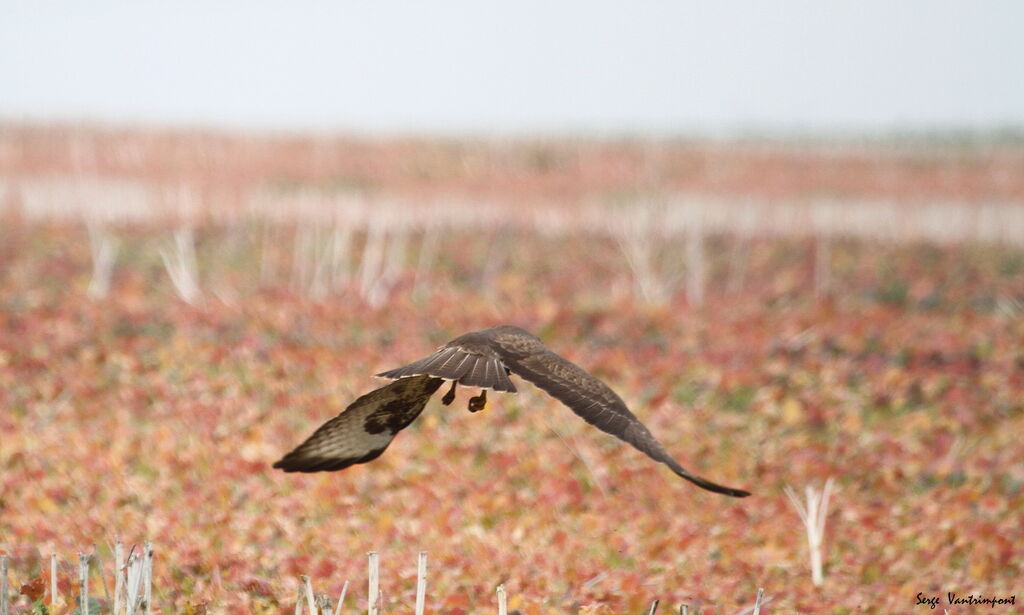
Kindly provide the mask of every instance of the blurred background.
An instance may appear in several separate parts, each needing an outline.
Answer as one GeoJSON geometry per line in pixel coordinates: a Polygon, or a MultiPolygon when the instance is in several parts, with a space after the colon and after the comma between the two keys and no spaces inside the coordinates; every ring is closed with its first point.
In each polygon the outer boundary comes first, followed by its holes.
{"type": "MultiPolygon", "coordinates": [[[[320,297],[357,275],[360,298],[380,305],[401,270],[415,263],[418,288],[437,255],[437,235],[455,227],[487,235],[514,232],[604,237],[619,246],[634,291],[647,301],[666,302],[686,275],[690,302],[702,303],[708,281],[704,236],[812,238],[827,259],[827,237],[899,241],[1018,243],[1022,230],[1024,85],[1014,78],[1024,47],[1014,28],[1024,11],[1012,1],[977,7],[971,3],[787,2],[772,5],[597,2],[583,8],[527,2],[511,6],[455,2],[413,8],[401,3],[348,4],[184,3],[173,7],[101,1],[87,6],[8,3],[0,32],[0,207],[25,218],[86,221],[96,258],[92,293],[105,293],[117,256],[110,230],[122,223],[178,222],[171,251],[180,295],[200,293],[191,264],[195,229],[208,223],[294,227],[290,268],[262,250],[260,285],[286,267],[291,286],[320,297]],[[661,255],[662,248],[690,241],[689,253],[661,255]]],[[[482,277],[493,277],[503,256],[487,251],[482,277]]],[[[829,266],[817,266],[817,291],[828,285],[829,266]]]]}
{"type": "MultiPolygon", "coordinates": [[[[1013,436],[1024,428],[1024,6],[1017,2],[601,2],[136,3],[0,2],[0,475],[0,550],[9,552],[18,583],[43,575],[40,555],[88,549],[109,569],[111,535],[158,544],[158,606],[166,612],[290,612],[295,575],[362,580],[362,553],[374,549],[408,563],[423,549],[437,562],[430,607],[459,614],[489,604],[496,582],[506,583],[520,612],[641,612],[653,597],[733,612],[765,586],[782,612],[874,607],[902,611],[917,592],[1010,591],[1021,576],[1024,447],[1013,436]],[[688,468],[757,495],[738,507],[697,494],[532,391],[498,400],[480,421],[432,408],[379,461],[330,476],[293,477],[269,472],[271,462],[376,382],[369,375],[408,362],[460,333],[504,322],[520,324],[609,382],[688,468]],[[782,488],[824,485],[835,484],[822,576],[808,574],[803,528],[782,488]]],[[[391,580],[385,604],[405,609],[413,599],[407,571],[391,580]]]]}

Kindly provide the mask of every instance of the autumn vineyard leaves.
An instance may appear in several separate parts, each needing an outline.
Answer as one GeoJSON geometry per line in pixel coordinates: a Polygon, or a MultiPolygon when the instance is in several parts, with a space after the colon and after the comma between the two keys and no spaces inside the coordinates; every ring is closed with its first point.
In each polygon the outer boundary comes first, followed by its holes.
{"type": "Polygon", "coordinates": [[[913,612],[916,594],[1020,594],[1024,532],[1024,149],[1015,143],[811,144],[468,143],[390,142],[7,126],[0,130],[0,553],[6,553],[10,613],[49,610],[55,581],[61,614],[78,609],[80,552],[90,557],[86,575],[96,610],[113,612],[116,539],[136,554],[153,541],[151,610],[162,613],[293,613],[303,574],[334,600],[348,581],[344,612],[414,613],[419,552],[430,556],[424,606],[426,613],[494,613],[501,584],[509,613],[643,613],[658,599],[660,612],[733,613],[752,607],[758,588],[766,588],[761,613],[913,612]],[[482,414],[434,401],[375,463],[326,474],[288,476],[269,467],[310,431],[380,382],[368,375],[424,355],[457,334],[504,322],[519,324],[611,385],[684,467],[755,492],[741,501],[701,492],[526,385],[514,396],[491,395],[482,414]],[[367,597],[367,552],[380,554],[379,596],[372,606],[367,597]],[[821,524],[819,571],[812,574],[809,525],[821,524]]]}

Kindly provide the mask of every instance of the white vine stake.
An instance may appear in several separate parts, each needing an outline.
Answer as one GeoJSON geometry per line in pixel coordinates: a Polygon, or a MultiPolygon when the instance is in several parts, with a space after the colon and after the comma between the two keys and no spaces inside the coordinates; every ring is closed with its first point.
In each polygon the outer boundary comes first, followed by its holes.
{"type": "Polygon", "coordinates": [[[306,575],[300,575],[304,589],[306,602],[310,612],[310,615],[318,615],[318,609],[315,600],[314,594],[310,577],[306,575]]]}
{"type": "Polygon", "coordinates": [[[196,305],[202,295],[198,280],[198,270],[194,242],[194,237],[191,229],[186,227],[178,230],[174,233],[174,240],[170,248],[160,250],[161,257],[177,293],[182,300],[192,305],[196,305]]]}
{"type": "MultiPolygon", "coordinates": [[[[119,615],[124,597],[124,562],[123,545],[120,540],[115,539],[114,551],[115,567],[115,589],[114,596],[113,615],[119,615]]],[[[126,607],[125,612],[128,612],[126,607]]]]}
{"type": "Polygon", "coordinates": [[[368,552],[368,577],[369,575],[368,585],[369,615],[378,615],[378,603],[379,587],[378,583],[379,563],[378,553],[375,551],[368,552]]]}
{"type": "Polygon", "coordinates": [[[504,585],[499,585],[496,590],[498,602],[498,615],[507,615],[507,599],[505,590],[504,585]]]}
{"type": "Polygon", "coordinates": [[[826,481],[821,492],[810,486],[805,488],[806,506],[799,499],[794,491],[788,486],[784,487],[786,493],[804,523],[808,540],[812,581],[817,586],[821,586],[823,582],[822,557],[822,548],[829,501],[834,480],[830,477],[826,481]]]}
{"type": "Polygon", "coordinates": [[[126,569],[125,598],[125,615],[135,615],[142,606],[144,600],[146,568],[144,556],[136,554],[130,554],[125,565],[126,569]]]}
{"type": "Polygon", "coordinates": [[[52,552],[50,560],[50,570],[51,592],[51,611],[56,611],[58,596],[57,569],[57,554],[52,552]]]}
{"type": "Polygon", "coordinates": [[[347,591],[348,585],[348,581],[346,580],[343,585],[337,604],[334,611],[334,615],[340,615],[341,610],[347,591]]]}
{"type": "Polygon", "coordinates": [[[88,590],[88,576],[89,556],[79,552],[79,578],[80,600],[80,611],[82,615],[89,615],[88,590]]]}
{"type": "Polygon", "coordinates": [[[144,586],[144,611],[145,615],[151,615],[152,589],[153,557],[154,553],[151,541],[145,541],[144,546],[143,574],[144,586]]]}
{"type": "Polygon", "coordinates": [[[5,553],[0,555],[0,615],[8,615],[8,555],[5,553]]]}
{"type": "Polygon", "coordinates": [[[753,608],[752,615],[759,615],[763,599],[764,589],[759,587],[757,594],[755,604],[753,608]]]}
{"type": "Polygon", "coordinates": [[[116,238],[95,221],[90,221],[87,226],[92,257],[92,277],[88,286],[87,293],[92,299],[101,299],[106,297],[109,293],[113,271],[118,251],[118,243],[116,238]]]}
{"type": "Polygon", "coordinates": [[[421,551],[418,555],[417,578],[416,600],[415,607],[415,615],[423,615],[425,603],[426,577],[426,572],[427,552],[421,551]]]}

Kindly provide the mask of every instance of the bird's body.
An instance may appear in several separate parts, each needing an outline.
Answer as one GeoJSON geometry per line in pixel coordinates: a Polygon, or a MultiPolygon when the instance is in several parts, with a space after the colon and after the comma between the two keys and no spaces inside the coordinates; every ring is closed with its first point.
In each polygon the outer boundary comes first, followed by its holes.
{"type": "MultiPolygon", "coordinates": [[[[633,415],[620,397],[604,383],[578,366],[549,350],[542,341],[519,327],[502,325],[466,334],[454,339],[423,359],[377,375],[396,381],[358,399],[337,417],[326,424],[302,445],[274,465],[286,471],[317,471],[338,469],[373,459],[380,455],[397,432],[417,417],[430,397],[445,380],[453,382],[452,389],[443,401],[448,404],[453,398],[456,384],[503,392],[514,393],[517,389],[508,376],[513,373],[534,384],[563,403],[588,423],[627,442],[653,459],[667,465],[678,475],[707,490],[736,497],[746,497],[748,492],[716,484],[694,475],[678,464],[662,447],[646,427],[633,415]],[[390,417],[386,429],[375,430],[374,416],[379,424],[383,415],[390,417]],[[332,452],[329,442],[344,439],[347,445],[332,452]],[[352,445],[361,440],[365,443],[362,447],[352,445]]],[[[484,392],[470,400],[469,410],[481,410],[487,399],[484,392]]]]}

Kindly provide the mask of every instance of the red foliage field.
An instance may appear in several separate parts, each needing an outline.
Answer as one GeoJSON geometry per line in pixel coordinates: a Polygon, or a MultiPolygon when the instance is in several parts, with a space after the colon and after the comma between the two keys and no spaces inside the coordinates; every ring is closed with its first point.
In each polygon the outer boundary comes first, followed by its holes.
{"type": "Polygon", "coordinates": [[[551,202],[566,206],[587,198],[651,191],[768,198],[818,197],[885,200],[959,200],[979,202],[1024,202],[1024,149],[1019,141],[989,143],[952,140],[903,144],[896,142],[781,143],[757,142],[543,140],[505,142],[484,140],[366,139],[347,137],[254,136],[246,133],[7,125],[0,123],[0,180],[83,175],[104,179],[135,180],[170,186],[187,185],[222,209],[243,207],[238,197],[256,184],[277,187],[310,186],[322,190],[345,190],[362,194],[412,195],[419,199],[463,194],[479,200],[516,203],[551,202]]]}
{"type": "MultiPolygon", "coordinates": [[[[192,306],[177,298],[156,249],[169,230],[157,224],[117,229],[123,243],[109,296],[90,298],[90,241],[81,223],[34,222],[9,214],[0,223],[0,549],[10,553],[13,588],[49,576],[45,557],[62,555],[62,596],[76,593],[72,554],[93,551],[110,579],[112,540],[155,543],[154,602],[158,612],[291,613],[299,574],[311,575],[318,590],[336,594],[345,580],[352,582],[346,609],[366,609],[366,551],[380,552],[385,612],[412,612],[417,551],[429,552],[428,613],[491,612],[498,583],[509,590],[509,608],[524,613],[641,613],[657,598],[668,612],[687,602],[694,613],[734,613],[752,604],[759,586],[772,598],[761,613],[926,612],[916,594],[1007,596],[1020,592],[1024,568],[1024,253],[1002,246],[890,245],[865,241],[837,241],[831,250],[832,295],[815,296],[810,242],[747,239],[743,284],[729,284],[737,242],[725,236],[707,242],[708,289],[702,306],[692,305],[680,291],[655,306],[638,299],[618,245],[608,237],[515,232],[504,241],[501,265],[481,276],[494,237],[465,230],[445,234],[423,293],[415,292],[413,257],[401,267],[387,301],[372,307],[346,286],[314,300],[280,277],[259,281],[260,241],[213,224],[195,228],[205,294],[192,306]],[[493,395],[483,413],[465,412],[466,390],[450,408],[435,401],[380,459],[336,473],[286,476],[269,465],[377,381],[371,374],[412,361],[459,333],[500,323],[519,324],[608,382],[684,465],[707,478],[753,491],[753,497],[735,500],[700,491],[631,448],[586,425],[565,408],[525,383],[516,396],[493,395]],[[783,487],[819,486],[830,476],[836,481],[824,538],[825,585],[812,585],[804,529],[783,487]]],[[[14,612],[30,612],[29,597],[15,599],[14,612]]],[[[292,242],[298,230],[285,228],[280,241],[292,242]]]]}

